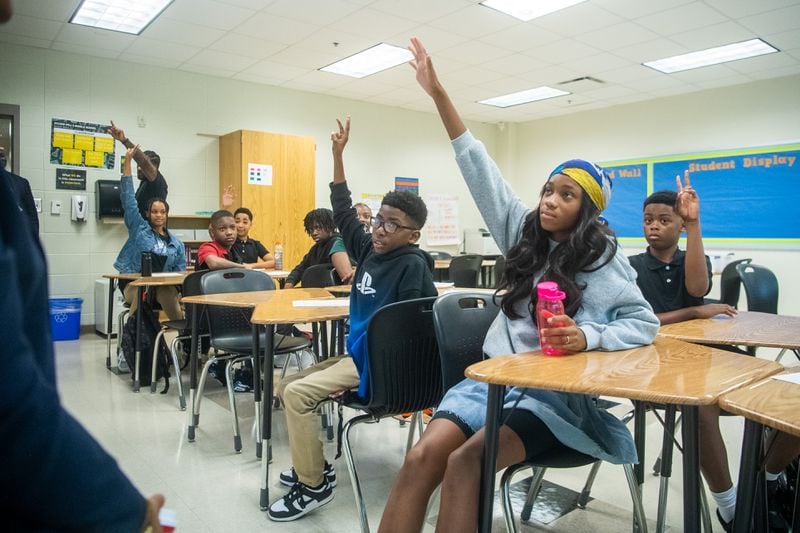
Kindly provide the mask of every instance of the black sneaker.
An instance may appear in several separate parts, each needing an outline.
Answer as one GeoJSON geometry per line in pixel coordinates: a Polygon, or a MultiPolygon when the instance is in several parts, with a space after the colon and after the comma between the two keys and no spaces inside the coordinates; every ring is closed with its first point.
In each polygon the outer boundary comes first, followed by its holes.
{"type": "Polygon", "coordinates": [[[793,498],[786,485],[785,477],[782,475],[777,480],[767,482],[768,508],[768,513],[769,529],[771,533],[786,532],[790,531],[790,523],[792,519],[793,505],[793,498]]]}
{"type": "MultiPolygon", "coordinates": [[[[280,473],[279,480],[281,484],[291,487],[298,483],[299,479],[294,468],[293,467],[280,473]]],[[[325,480],[332,487],[336,487],[337,483],[335,470],[333,466],[326,461],[325,463],[323,472],[325,480]]]]}
{"type": "Polygon", "coordinates": [[[719,509],[716,510],[716,515],[722,527],[725,532],[731,532],[733,527],[733,520],[729,521],[731,522],[726,522],[721,515],[719,511],[719,509]]]}
{"type": "Polygon", "coordinates": [[[333,488],[326,480],[320,486],[313,488],[299,482],[294,485],[284,497],[274,502],[270,507],[268,511],[268,516],[271,520],[282,522],[295,520],[331,501],[334,497],[333,488]]]}

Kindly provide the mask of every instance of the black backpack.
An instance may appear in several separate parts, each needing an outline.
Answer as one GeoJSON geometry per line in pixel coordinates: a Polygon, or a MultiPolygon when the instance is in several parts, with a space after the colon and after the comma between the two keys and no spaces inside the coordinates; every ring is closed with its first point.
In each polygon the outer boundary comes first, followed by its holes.
{"type": "MultiPolygon", "coordinates": [[[[141,354],[140,359],[140,386],[147,386],[151,385],[151,375],[153,348],[154,341],[161,328],[157,314],[147,302],[142,302],[141,310],[142,315],[140,341],[141,354]]],[[[135,347],[136,317],[134,313],[126,322],[123,328],[121,346],[122,351],[128,366],[131,370],[131,380],[135,378],[135,347]]],[[[170,375],[169,368],[171,360],[170,352],[163,336],[159,339],[159,346],[157,354],[156,373],[157,380],[163,377],[166,385],[160,394],[166,394],[169,389],[169,379],[170,375]]]]}

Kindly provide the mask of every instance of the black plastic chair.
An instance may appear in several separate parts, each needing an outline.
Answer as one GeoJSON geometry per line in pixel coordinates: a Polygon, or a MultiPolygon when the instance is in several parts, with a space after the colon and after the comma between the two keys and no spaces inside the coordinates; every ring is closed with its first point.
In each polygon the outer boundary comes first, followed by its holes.
{"type": "MultiPolygon", "coordinates": [[[[464,371],[470,365],[483,359],[483,342],[489,328],[499,311],[499,306],[494,303],[492,296],[479,293],[460,292],[446,294],[439,298],[434,306],[434,320],[441,353],[443,384],[445,391],[464,379],[464,371]]],[[[521,517],[523,521],[529,520],[534,501],[539,491],[547,468],[571,468],[594,464],[579,500],[579,507],[584,508],[601,461],[595,458],[564,446],[560,446],[529,461],[510,466],[504,472],[501,478],[501,495],[507,532],[517,532],[510,496],[510,480],[516,472],[525,468],[533,468],[533,479],[521,517]]],[[[623,465],[632,497],[636,522],[642,525],[640,531],[646,530],[643,507],[638,492],[638,486],[632,465],[623,465]]]]}
{"type": "MultiPolygon", "coordinates": [[[[314,265],[305,270],[301,279],[301,286],[307,288],[323,288],[341,284],[341,283],[333,265],[329,263],[314,265]]],[[[330,353],[334,353],[336,336],[335,332],[329,339],[326,321],[321,323],[312,323],[312,333],[314,340],[314,352],[318,359],[324,359],[328,357],[328,342],[330,338],[330,353]]]]}
{"type": "MultiPolygon", "coordinates": [[[[179,333],[170,344],[170,353],[175,371],[179,394],[180,410],[186,410],[186,402],[181,378],[178,354],[178,345],[184,342],[189,342],[191,338],[191,332],[192,314],[197,306],[187,305],[185,313],[185,318],[181,320],[170,320],[161,323],[161,329],[156,336],[152,358],[150,390],[153,394],[156,390],[156,374],[157,352],[160,340],[168,330],[174,330],[179,333]]],[[[188,296],[201,295],[201,278],[209,271],[198,271],[188,275],[184,280],[182,286],[182,296],[188,296]]],[[[198,338],[209,337],[207,323],[204,319],[204,307],[198,305],[200,313],[198,323],[198,338]]]]}
{"type": "Polygon", "coordinates": [[[741,279],[737,269],[738,265],[743,264],[748,264],[753,260],[749,258],[729,262],[722,270],[720,282],[720,302],[729,305],[733,307],[737,307],[739,302],[741,285],[741,279]]]}
{"type": "Polygon", "coordinates": [[[426,250],[427,253],[435,260],[443,260],[452,259],[452,255],[450,253],[442,251],[434,251],[426,250]]]}
{"type": "MultiPolygon", "coordinates": [[[[238,454],[242,447],[232,379],[232,363],[253,358],[252,347],[253,337],[250,319],[253,309],[210,305],[205,307],[212,347],[226,355],[209,357],[202,371],[198,388],[195,412],[195,419],[199,421],[199,410],[208,369],[216,361],[221,360],[227,363],[225,368],[228,394],[233,419],[234,449],[238,454]]],[[[274,282],[271,277],[263,272],[245,269],[225,269],[207,273],[201,279],[201,294],[212,294],[269,290],[275,290],[274,282]]],[[[275,354],[285,354],[310,349],[310,343],[306,338],[286,336],[275,334],[273,340],[275,354]]],[[[266,334],[262,331],[261,336],[262,347],[266,342],[266,334]]],[[[262,376],[254,376],[254,381],[262,376]]],[[[273,369],[264,369],[267,373],[273,369]]]]}
{"type": "Polygon", "coordinates": [[[449,279],[453,282],[456,287],[477,288],[479,284],[483,256],[475,254],[458,255],[451,260],[449,268],[449,279]]]}
{"type": "Polygon", "coordinates": [[[418,411],[435,406],[441,400],[442,392],[441,366],[438,346],[434,329],[432,305],[437,298],[431,297],[394,303],[379,309],[370,320],[367,331],[368,361],[368,372],[371,386],[369,398],[365,401],[353,394],[348,394],[340,405],[340,415],[342,405],[366,412],[352,418],[345,423],[342,429],[341,439],[359,513],[362,533],[370,531],[360,483],[357,474],[349,437],[350,431],[356,424],[377,422],[382,418],[399,414],[418,411]]]}
{"type": "Polygon", "coordinates": [[[755,264],[750,263],[737,265],[736,270],[744,286],[747,302],[748,311],[777,314],[778,305],[779,289],[777,278],[772,271],[765,267],[755,264]]]}

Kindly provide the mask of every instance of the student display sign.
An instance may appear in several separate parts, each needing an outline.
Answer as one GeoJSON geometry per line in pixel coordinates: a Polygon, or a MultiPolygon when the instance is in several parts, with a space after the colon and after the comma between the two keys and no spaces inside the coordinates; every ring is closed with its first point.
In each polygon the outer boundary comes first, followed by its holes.
{"type": "Polygon", "coordinates": [[[115,164],[114,139],[106,132],[109,125],[54,118],[51,123],[51,136],[50,159],[51,164],[108,169],[113,169],[115,164]]]}

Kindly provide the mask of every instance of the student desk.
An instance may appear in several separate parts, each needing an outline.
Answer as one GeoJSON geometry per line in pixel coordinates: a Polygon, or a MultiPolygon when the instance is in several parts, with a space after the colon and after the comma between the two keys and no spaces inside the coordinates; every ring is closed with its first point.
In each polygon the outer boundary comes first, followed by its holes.
{"type": "MultiPolygon", "coordinates": [[[[111,341],[113,325],[114,294],[117,284],[117,280],[132,280],[137,279],[142,276],[137,273],[115,273],[102,276],[109,280],[107,319],[107,352],[106,365],[107,369],[115,373],[119,373],[117,365],[112,368],[111,359],[111,341]]],[[[116,334],[121,335],[121,330],[116,334]]]]}
{"type": "Polygon", "coordinates": [[[766,313],[740,311],[734,318],[722,315],[708,319],[696,319],[660,326],[659,335],[694,343],[732,345],[739,346],[785,348],[800,351],[800,317],[778,315],[766,313]]]}
{"type": "MultiPolygon", "coordinates": [[[[491,528],[498,433],[505,386],[509,385],[584,394],[603,395],[626,398],[640,402],[650,402],[682,406],[683,418],[682,428],[684,448],[684,531],[700,531],[699,499],[700,491],[697,425],[697,406],[716,404],[719,396],[780,371],[783,367],[773,361],[762,360],[659,336],[652,345],[623,351],[609,352],[592,351],[561,357],[548,357],[536,352],[494,357],[470,366],[466,371],[466,376],[475,380],[489,383],[486,424],[486,435],[479,512],[479,531],[488,532],[491,528]]],[[[640,410],[636,410],[635,435],[640,466],[643,460],[644,444],[644,425],[640,410]]],[[[671,451],[672,436],[667,441],[671,451]]],[[[637,476],[642,480],[641,466],[637,476]]]]}
{"type": "MultiPolygon", "coordinates": [[[[737,502],[734,523],[734,531],[738,533],[750,532],[751,528],[751,520],[756,519],[755,527],[757,531],[761,525],[767,531],[765,509],[756,512],[756,488],[761,468],[763,429],[765,425],[800,438],[800,385],[770,378],[732,392],[723,396],[719,401],[720,407],[729,412],[746,417],[737,494],[737,502]],[[759,525],[758,519],[765,521],[759,525]]],[[[800,531],[800,494],[797,486],[795,490],[795,499],[793,523],[793,531],[800,531]]],[[[799,369],[791,369],[785,373],[797,373],[799,369]]],[[[763,502],[763,493],[759,499],[763,502]]]]}

